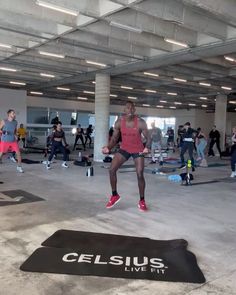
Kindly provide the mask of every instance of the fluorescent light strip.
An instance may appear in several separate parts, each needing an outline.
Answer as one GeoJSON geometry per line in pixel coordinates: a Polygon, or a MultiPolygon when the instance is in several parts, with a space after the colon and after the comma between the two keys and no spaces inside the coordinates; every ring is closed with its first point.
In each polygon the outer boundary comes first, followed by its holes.
{"type": "Polygon", "coordinates": [[[207,105],[201,105],[201,107],[206,108],[207,108],[207,105]]]}
{"type": "Polygon", "coordinates": [[[182,103],[180,102],[174,102],[175,105],[182,105],[182,103]]]}
{"type": "Polygon", "coordinates": [[[77,97],[77,99],[82,100],[88,100],[88,98],[84,97],[77,97]]]}
{"type": "Polygon", "coordinates": [[[86,60],[87,65],[88,64],[95,65],[103,67],[106,67],[107,65],[102,63],[94,62],[95,61],[86,60]]]}
{"type": "Polygon", "coordinates": [[[96,84],[96,82],[94,81],[92,81],[92,84],[96,84]]]}
{"type": "Polygon", "coordinates": [[[143,73],[143,74],[148,76],[159,77],[159,75],[154,73],[146,72],[143,73]]]}
{"type": "Polygon", "coordinates": [[[156,105],[157,108],[163,108],[165,106],[161,105],[156,105]]]}
{"type": "Polygon", "coordinates": [[[44,73],[40,73],[40,76],[54,78],[55,76],[55,75],[44,73]]]}
{"type": "Polygon", "coordinates": [[[66,91],[70,91],[70,88],[58,87],[56,88],[59,90],[66,91]]]}
{"type": "Polygon", "coordinates": [[[39,0],[37,0],[36,3],[37,5],[50,9],[61,12],[74,16],[77,16],[78,14],[79,13],[73,10],[62,7],[49,3],[39,0]]]}
{"type": "Polygon", "coordinates": [[[235,62],[236,60],[234,58],[226,56],[224,56],[225,59],[229,61],[235,62]]]}
{"type": "Polygon", "coordinates": [[[110,97],[116,97],[114,98],[118,97],[118,95],[112,94],[110,94],[110,97]]]}
{"type": "Polygon", "coordinates": [[[23,82],[11,81],[10,80],[10,84],[18,85],[22,85],[23,86],[27,84],[23,82]]]}
{"type": "Polygon", "coordinates": [[[2,67],[0,67],[0,70],[5,71],[13,72],[17,72],[17,70],[12,68],[2,67]]]}
{"type": "Polygon", "coordinates": [[[192,106],[196,106],[196,104],[190,103],[187,105],[192,106]]]}
{"type": "Polygon", "coordinates": [[[0,43],[0,47],[4,48],[8,48],[8,49],[12,48],[12,46],[7,44],[0,43]]]}
{"type": "Polygon", "coordinates": [[[40,92],[31,91],[30,94],[39,95],[44,95],[42,94],[44,93],[40,92]]]}
{"type": "Polygon", "coordinates": [[[176,96],[177,96],[177,93],[168,92],[167,95],[176,96]]]}
{"type": "Polygon", "coordinates": [[[160,103],[166,103],[168,102],[164,100],[160,100],[160,103]]]}
{"type": "Polygon", "coordinates": [[[84,91],[82,92],[86,94],[90,94],[94,95],[96,93],[92,91],[84,91]]]}
{"type": "Polygon", "coordinates": [[[199,82],[200,85],[210,87],[212,85],[209,83],[199,82]]]}
{"type": "Polygon", "coordinates": [[[136,100],[137,98],[138,97],[128,96],[128,99],[136,100]]]}
{"type": "Polygon", "coordinates": [[[171,106],[168,108],[172,109],[176,109],[176,107],[175,106],[171,106]]]}
{"type": "Polygon", "coordinates": [[[233,89],[231,87],[221,86],[221,88],[225,90],[229,90],[229,91],[233,89]]]}
{"type": "Polygon", "coordinates": [[[185,82],[186,84],[187,80],[179,78],[173,78],[173,80],[180,82],[185,82]]]}
{"type": "Polygon", "coordinates": [[[150,104],[142,104],[142,106],[146,107],[150,107],[150,104]]]}
{"type": "Polygon", "coordinates": [[[158,91],[147,89],[146,88],[145,92],[154,93],[156,93],[158,91]]]}
{"type": "Polygon", "coordinates": [[[236,101],[229,101],[230,104],[236,104],[236,101]]]}
{"type": "Polygon", "coordinates": [[[133,88],[132,87],[124,86],[119,86],[123,89],[127,89],[132,90],[133,88]]]}
{"type": "Polygon", "coordinates": [[[167,38],[164,38],[165,41],[172,44],[187,48],[188,46],[189,48],[188,44],[181,42],[171,39],[167,38]]]}
{"type": "Polygon", "coordinates": [[[53,57],[60,58],[62,59],[65,58],[65,55],[53,53],[43,51],[39,51],[40,56],[41,55],[53,57]]]}
{"type": "Polygon", "coordinates": [[[200,97],[201,100],[208,100],[208,98],[206,97],[200,97]]]}
{"type": "Polygon", "coordinates": [[[131,26],[119,23],[114,21],[110,21],[110,25],[118,28],[134,32],[140,33],[143,31],[139,28],[138,28],[131,26]]]}

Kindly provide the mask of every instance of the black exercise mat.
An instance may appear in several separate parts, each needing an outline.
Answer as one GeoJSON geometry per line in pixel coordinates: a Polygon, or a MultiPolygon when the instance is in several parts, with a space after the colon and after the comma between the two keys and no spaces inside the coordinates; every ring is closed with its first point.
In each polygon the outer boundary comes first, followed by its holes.
{"type": "Polygon", "coordinates": [[[41,164],[42,162],[43,161],[38,161],[27,159],[22,159],[22,163],[29,164],[41,164]]]}
{"type": "Polygon", "coordinates": [[[66,231],[59,231],[42,244],[58,245],[60,248],[45,247],[37,249],[19,268],[24,271],[54,273],[80,275],[88,275],[119,278],[140,279],[179,282],[202,283],[206,282],[204,276],[198,266],[195,256],[190,252],[186,250],[187,241],[181,240],[165,241],[157,241],[149,239],[133,237],[110,235],[80,232],[66,231]],[[74,247],[63,248],[70,244],[74,247]],[[179,243],[179,247],[173,247],[173,242],[175,246],[179,243]],[[116,244],[119,239],[121,244],[116,244]],[[137,239],[141,239],[140,244],[137,239]],[[102,238],[103,242],[101,242],[100,237],[102,238]]]}
{"type": "Polygon", "coordinates": [[[196,182],[198,183],[192,182],[191,181],[191,185],[200,185],[211,184],[220,182],[217,180],[210,180],[211,181],[196,182]]]}
{"type": "Polygon", "coordinates": [[[26,203],[36,202],[40,201],[44,201],[44,199],[32,194],[22,190],[11,190],[7,191],[1,191],[0,194],[0,206],[16,205],[26,203]]]}
{"type": "MultiPolygon", "coordinates": [[[[208,166],[209,168],[222,167],[227,166],[230,164],[220,163],[209,163],[208,166]]],[[[206,167],[201,167],[204,168],[206,167]]]]}

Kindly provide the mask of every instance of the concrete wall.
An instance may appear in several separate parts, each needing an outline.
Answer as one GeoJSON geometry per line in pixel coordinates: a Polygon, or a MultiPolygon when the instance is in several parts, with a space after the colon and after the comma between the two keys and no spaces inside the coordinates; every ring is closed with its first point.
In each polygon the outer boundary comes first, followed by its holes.
{"type": "Polygon", "coordinates": [[[16,118],[19,124],[21,123],[26,124],[26,111],[27,107],[26,96],[26,91],[22,90],[14,90],[1,88],[0,91],[0,119],[3,119],[7,117],[7,116],[6,112],[10,109],[14,109],[16,112],[16,118]]]}

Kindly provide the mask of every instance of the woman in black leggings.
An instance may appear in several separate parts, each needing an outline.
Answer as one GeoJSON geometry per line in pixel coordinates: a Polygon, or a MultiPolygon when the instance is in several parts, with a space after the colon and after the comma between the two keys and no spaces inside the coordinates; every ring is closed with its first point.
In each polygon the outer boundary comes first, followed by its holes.
{"type": "Polygon", "coordinates": [[[90,124],[87,129],[86,131],[85,144],[86,146],[88,139],[89,141],[89,148],[91,148],[92,138],[91,140],[91,135],[93,131],[92,126],[91,124],[90,124]]]}
{"type": "Polygon", "coordinates": [[[68,146],[65,138],[65,134],[63,130],[62,129],[62,124],[60,121],[56,124],[56,127],[53,131],[51,137],[51,143],[52,141],[51,148],[51,152],[49,158],[48,157],[47,169],[51,169],[51,165],[50,167],[51,161],[56,151],[59,150],[63,155],[63,160],[62,167],[67,168],[68,168],[68,166],[66,162],[67,158],[67,154],[66,151],[65,146],[68,146]]]}
{"type": "Polygon", "coordinates": [[[231,177],[236,177],[236,167],[235,169],[236,161],[236,125],[233,129],[232,143],[231,152],[231,171],[232,169],[231,177]]]}

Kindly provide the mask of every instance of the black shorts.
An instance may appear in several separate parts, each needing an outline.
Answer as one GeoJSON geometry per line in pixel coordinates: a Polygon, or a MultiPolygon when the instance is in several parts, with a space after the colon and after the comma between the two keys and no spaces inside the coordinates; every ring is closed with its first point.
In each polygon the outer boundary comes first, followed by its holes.
{"type": "Polygon", "coordinates": [[[130,153],[122,149],[121,149],[117,152],[119,153],[127,160],[131,157],[134,159],[141,157],[144,157],[144,154],[142,152],[138,153],[130,153]]]}

